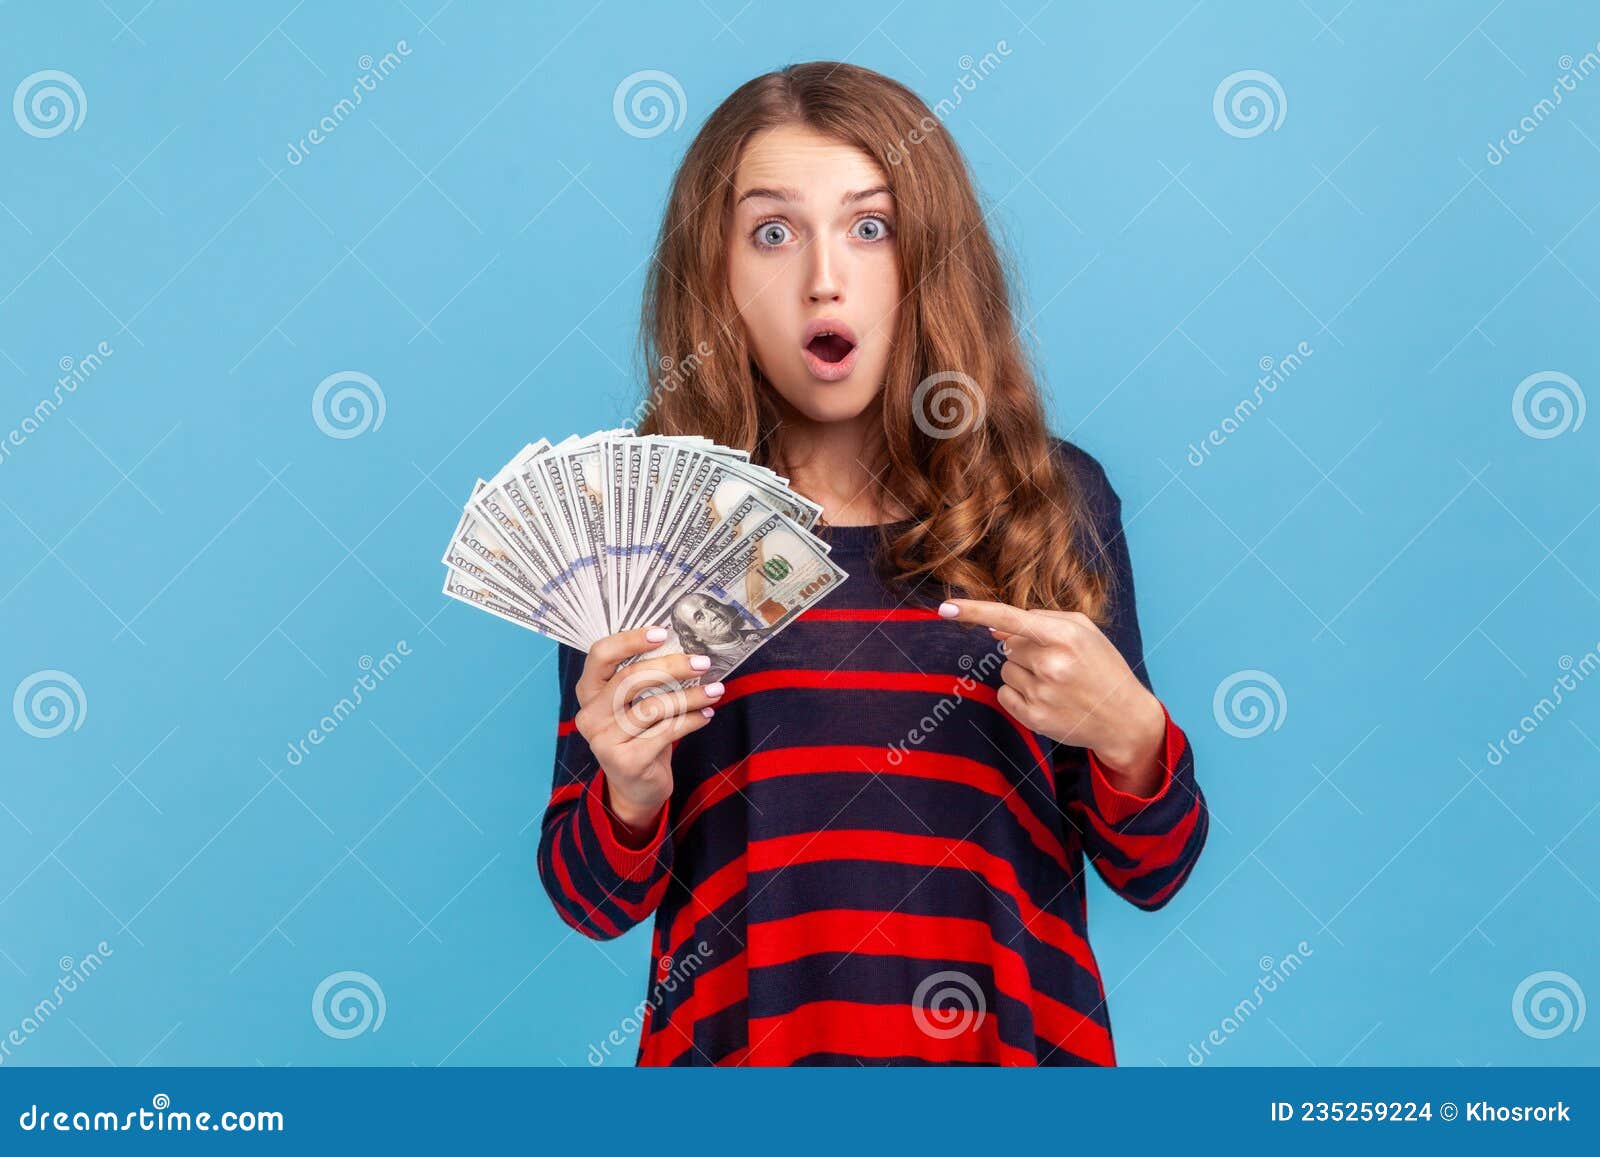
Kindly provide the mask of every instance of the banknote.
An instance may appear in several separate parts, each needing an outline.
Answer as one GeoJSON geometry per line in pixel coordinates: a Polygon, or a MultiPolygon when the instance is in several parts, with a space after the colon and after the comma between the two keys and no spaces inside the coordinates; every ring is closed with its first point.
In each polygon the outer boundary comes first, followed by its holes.
{"type": "MultiPolygon", "coordinates": [[[[483,589],[504,602],[524,608],[535,622],[549,624],[552,634],[575,645],[583,633],[574,625],[569,608],[564,608],[549,596],[551,584],[521,561],[475,504],[470,503],[464,508],[443,560],[449,569],[470,580],[470,587],[483,589]]],[[[488,486],[481,478],[475,485],[475,498],[488,486]]]]}
{"type": "MultiPolygon", "coordinates": [[[[823,512],[819,504],[792,489],[787,478],[751,460],[748,452],[693,435],[639,435],[627,427],[527,443],[496,471],[475,481],[443,554],[446,596],[585,652],[604,636],[639,627],[662,624],[672,632],[666,644],[631,661],[685,652],[710,656],[712,668],[681,687],[724,678],[762,645],[849,578],[829,557],[829,546],[811,532],[823,512]]],[[[645,693],[658,694],[681,685],[654,679],[645,693]]]]}
{"type": "Polygon", "coordinates": [[[669,593],[662,607],[645,619],[646,624],[668,627],[669,638],[652,650],[625,660],[621,667],[667,655],[685,653],[710,657],[711,667],[689,679],[654,681],[639,691],[641,697],[720,680],[805,611],[837,588],[849,575],[830,558],[826,545],[781,512],[767,511],[702,570],[691,568],[693,575],[679,590],[669,593]]]}

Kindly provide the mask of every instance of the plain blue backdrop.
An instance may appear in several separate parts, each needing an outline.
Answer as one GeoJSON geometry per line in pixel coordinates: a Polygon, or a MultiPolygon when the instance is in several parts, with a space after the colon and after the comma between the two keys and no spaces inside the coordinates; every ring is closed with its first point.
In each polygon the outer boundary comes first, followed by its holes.
{"type": "Polygon", "coordinates": [[[0,1035],[19,1030],[8,1064],[584,1064],[643,996],[648,930],[597,945],[559,923],[534,871],[556,719],[553,643],[442,598],[439,556],[472,484],[525,443],[624,422],[639,396],[632,346],[645,267],[674,165],[711,108],[748,77],[795,60],[844,59],[894,75],[944,111],[1020,274],[1018,306],[1058,431],[1101,457],[1124,500],[1151,676],[1193,744],[1215,822],[1198,870],[1169,908],[1140,914],[1095,883],[1090,918],[1123,1064],[1184,1066],[1213,1029],[1212,1064],[1595,1064],[1600,1035],[1577,1011],[1600,987],[1600,680],[1583,681],[1600,643],[1600,418],[1581,416],[1600,379],[1600,77],[1590,75],[1600,23],[1578,0],[1135,4],[521,4],[387,0],[342,4],[10,3],[0,6],[0,99],[49,69],[73,110],[16,104],[0,120],[0,687],[6,699],[40,673],[65,672],[66,717],[15,710],[0,729],[0,1035]],[[384,1020],[345,1040],[322,1031],[312,1006],[319,984],[349,970],[383,993],[384,1020]],[[312,414],[318,384],[345,371],[368,375],[384,403],[357,437],[330,437],[312,414]],[[402,640],[408,652],[350,717],[296,763],[288,750],[402,640]],[[673,125],[617,115],[618,86],[646,69],[669,74],[673,125]],[[1262,72],[1272,127],[1215,99],[1231,76],[1262,72]],[[388,52],[396,61],[322,141],[290,154],[388,52]],[[104,940],[101,967],[31,1029],[35,1007],[104,940]],[[1310,352],[1239,422],[1234,408],[1302,342],[1310,352]],[[39,422],[35,407],[104,342],[111,352],[39,422]],[[1258,977],[1298,950],[1299,971],[1258,1001],[1258,977]],[[1264,688],[1261,734],[1226,688],[1264,688]],[[1533,717],[1568,665],[1574,689],[1533,717]],[[1189,449],[1226,425],[1200,466],[1189,449]]]}

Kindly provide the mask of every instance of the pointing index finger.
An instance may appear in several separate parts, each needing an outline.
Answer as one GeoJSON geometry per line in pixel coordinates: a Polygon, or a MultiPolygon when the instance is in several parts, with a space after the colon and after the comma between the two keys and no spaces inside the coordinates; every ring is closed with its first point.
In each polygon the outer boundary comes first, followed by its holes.
{"type": "Polygon", "coordinates": [[[1018,634],[1036,641],[1043,641],[1044,633],[1043,624],[1029,612],[1008,604],[992,601],[958,598],[945,601],[939,608],[939,616],[961,622],[987,626],[1012,634],[1018,634]]]}

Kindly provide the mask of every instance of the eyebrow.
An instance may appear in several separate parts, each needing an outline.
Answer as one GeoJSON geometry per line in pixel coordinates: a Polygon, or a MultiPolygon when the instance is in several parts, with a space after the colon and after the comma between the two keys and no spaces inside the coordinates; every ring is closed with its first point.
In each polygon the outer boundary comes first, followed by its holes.
{"type": "MultiPolygon", "coordinates": [[[[739,196],[735,204],[740,204],[749,199],[762,198],[793,203],[803,203],[805,198],[798,190],[788,187],[752,187],[739,196]]],[[[891,190],[885,185],[880,184],[866,189],[846,193],[841,199],[841,204],[853,204],[877,194],[891,194],[891,190]]]]}

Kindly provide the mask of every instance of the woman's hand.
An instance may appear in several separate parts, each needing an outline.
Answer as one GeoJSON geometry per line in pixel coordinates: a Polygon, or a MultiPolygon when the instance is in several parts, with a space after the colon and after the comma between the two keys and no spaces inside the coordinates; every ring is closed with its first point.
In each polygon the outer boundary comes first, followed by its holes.
{"type": "Polygon", "coordinates": [[[619,673],[618,666],[629,657],[652,650],[667,637],[666,628],[656,627],[624,631],[600,639],[590,649],[575,690],[579,706],[573,724],[592,749],[605,775],[610,810],[635,836],[647,832],[672,792],[671,743],[704,725],[712,716],[711,704],[723,693],[721,682],[636,699],[648,688],[690,678],[711,665],[708,657],[677,654],[633,663],[619,673]]]}
{"type": "Polygon", "coordinates": [[[940,615],[957,621],[988,626],[1008,658],[1000,668],[999,704],[1030,730],[1070,745],[1092,749],[1097,758],[1116,779],[1115,787],[1144,798],[1154,794],[1163,780],[1159,760],[1165,735],[1165,711],[1158,699],[1139,681],[1117,648],[1088,616],[1076,611],[1026,610],[1005,603],[955,598],[940,605],[940,615]]]}

